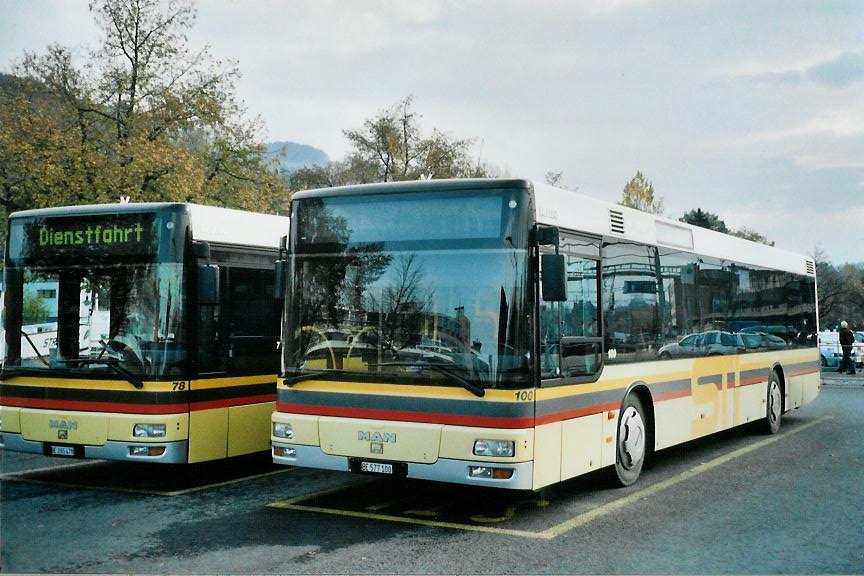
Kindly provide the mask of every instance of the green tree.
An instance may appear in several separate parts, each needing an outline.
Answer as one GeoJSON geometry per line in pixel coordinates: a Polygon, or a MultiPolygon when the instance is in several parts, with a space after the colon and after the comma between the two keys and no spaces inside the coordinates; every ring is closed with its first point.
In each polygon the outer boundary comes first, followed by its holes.
{"type": "Polygon", "coordinates": [[[662,215],[664,210],[663,203],[663,198],[655,198],[655,191],[652,182],[646,179],[641,171],[637,171],[636,175],[625,185],[620,205],[632,208],[653,214],[662,215]]]}
{"type": "Polygon", "coordinates": [[[686,213],[678,220],[693,225],[728,234],[729,230],[723,220],[717,215],[697,208],[686,213]]]}
{"type": "Polygon", "coordinates": [[[235,98],[234,83],[239,75],[235,64],[216,61],[206,49],[193,50],[187,45],[186,34],[195,21],[195,9],[187,0],[165,4],[156,0],[98,0],[89,5],[104,34],[101,45],[82,66],[74,62],[70,50],[53,44],[43,55],[26,54],[15,70],[16,80],[0,84],[0,203],[8,210],[57,205],[116,201],[119,196],[129,196],[134,201],[189,201],[272,212],[287,199],[285,182],[266,164],[263,147],[258,144],[261,120],[245,121],[243,105],[235,98]]]}
{"type": "Polygon", "coordinates": [[[500,171],[488,163],[472,162],[471,140],[454,138],[435,128],[429,136],[424,136],[419,125],[420,115],[412,110],[413,98],[409,96],[375,116],[364,121],[361,128],[343,131],[352,148],[344,159],[330,162],[325,166],[310,166],[296,170],[287,176],[289,189],[293,192],[315,188],[427,178],[439,179],[476,177],[482,178],[499,176],[500,171]]]}
{"type": "Polygon", "coordinates": [[[825,253],[817,247],[812,255],[816,265],[818,294],[819,320],[822,329],[837,329],[841,320],[846,320],[856,329],[860,330],[864,329],[864,264],[853,264],[847,263],[838,267],[832,264],[825,253]]]}
{"type": "Polygon", "coordinates": [[[421,177],[448,178],[487,177],[486,169],[473,163],[470,155],[472,140],[452,137],[436,129],[428,136],[423,136],[419,124],[420,115],[412,110],[413,98],[408,96],[390,108],[382,111],[376,117],[365,120],[361,128],[345,130],[344,134],[353,148],[346,162],[346,166],[358,171],[355,176],[371,181],[384,182],[398,180],[415,180],[421,177]]]}
{"type": "Polygon", "coordinates": [[[679,220],[694,225],[724,233],[751,241],[757,242],[771,246],[775,245],[774,241],[769,240],[766,236],[747,227],[743,227],[737,230],[728,228],[725,222],[717,215],[697,208],[684,214],[679,220]]]}
{"type": "Polygon", "coordinates": [[[42,299],[33,294],[25,294],[23,300],[22,323],[25,325],[38,324],[47,322],[49,317],[47,307],[42,299]]]}
{"type": "Polygon", "coordinates": [[[731,235],[752,241],[772,246],[776,245],[774,241],[770,241],[767,237],[747,227],[743,227],[739,229],[730,231],[731,235]]]}

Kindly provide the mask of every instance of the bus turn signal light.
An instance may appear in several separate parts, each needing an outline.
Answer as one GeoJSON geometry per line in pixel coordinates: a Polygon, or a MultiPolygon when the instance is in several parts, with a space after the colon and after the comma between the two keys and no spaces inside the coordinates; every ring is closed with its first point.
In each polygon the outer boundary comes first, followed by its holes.
{"type": "Polygon", "coordinates": [[[483,466],[469,466],[469,477],[473,479],[477,478],[494,479],[503,480],[512,478],[514,471],[512,468],[499,468],[483,466]]]}
{"type": "Polygon", "coordinates": [[[165,453],[165,446],[129,446],[129,455],[132,456],[156,457],[161,456],[165,453]]]}

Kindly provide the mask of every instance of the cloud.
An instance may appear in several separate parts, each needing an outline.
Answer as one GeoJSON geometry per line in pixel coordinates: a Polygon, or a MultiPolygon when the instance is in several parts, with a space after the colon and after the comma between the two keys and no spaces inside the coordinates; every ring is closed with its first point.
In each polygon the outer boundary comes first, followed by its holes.
{"type": "Polygon", "coordinates": [[[824,57],[814,62],[811,58],[795,66],[778,69],[756,63],[749,63],[732,75],[738,79],[744,79],[759,83],[776,84],[795,84],[810,83],[831,88],[845,88],[859,82],[864,82],[864,53],[858,52],[845,52],[838,54],[834,54],[827,58],[824,57]]]}
{"type": "Polygon", "coordinates": [[[804,76],[811,81],[828,86],[845,87],[851,84],[864,81],[864,53],[857,53],[847,52],[832,60],[815,66],[804,72],[804,76]]]}

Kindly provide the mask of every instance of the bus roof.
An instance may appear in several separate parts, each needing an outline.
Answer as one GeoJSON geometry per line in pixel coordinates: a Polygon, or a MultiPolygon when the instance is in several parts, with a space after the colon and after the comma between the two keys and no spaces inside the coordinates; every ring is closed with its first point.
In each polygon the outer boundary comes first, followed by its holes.
{"type": "Polygon", "coordinates": [[[321,188],[296,192],[291,199],[298,199],[318,197],[371,194],[391,194],[434,191],[477,190],[512,188],[530,189],[532,184],[529,180],[521,179],[488,179],[476,178],[471,179],[416,180],[342,186],[331,188],[321,188]]]}
{"type": "Polygon", "coordinates": [[[802,255],[748,240],[593,198],[582,193],[556,188],[545,184],[533,183],[538,223],[558,226],[563,229],[567,229],[665,247],[736,262],[815,277],[815,265],[812,259],[802,255]],[[571,209],[574,205],[578,205],[578,210],[571,209]]]}
{"type": "Polygon", "coordinates": [[[47,217],[144,212],[183,211],[189,213],[193,239],[219,243],[278,248],[281,237],[288,234],[290,218],[281,216],[188,203],[155,202],[153,203],[124,203],[55,207],[20,211],[10,214],[9,219],[37,217],[47,217]]]}
{"type": "Polygon", "coordinates": [[[481,189],[522,188],[533,190],[536,222],[599,236],[613,237],[680,250],[737,262],[811,276],[815,276],[815,266],[812,259],[799,254],[629,208],[580,193],[524,179],[455,179],[451,180],[407,181],[326,188],[297,192],[293,199],[331,196],[481,189]]]}

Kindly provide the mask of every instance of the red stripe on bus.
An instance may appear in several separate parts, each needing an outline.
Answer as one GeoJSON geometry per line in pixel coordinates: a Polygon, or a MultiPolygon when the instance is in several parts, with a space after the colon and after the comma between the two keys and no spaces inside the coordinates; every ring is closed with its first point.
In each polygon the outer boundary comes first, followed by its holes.
{"type": "Polygon", "coordinates": [[[153,415],[183,413],[190,411],[196,411],[269,402],[274,402],[276,398],[275,394],[262,395],[197,402],[190,404],[183,403],[175,404],[132,404],[128,403],[60,400],[26,398],[4,397],[2,402],[4,406],[27,408],[58,410],[117,413],[151,414],[153,415]]]}
{"type": "Polygon", "coordinates": [[[190,411],[197,411],[229,407],[252,404],[271,402],[275,402],[276,398],[276,394],[269,394],[265,395],[253,396],[195,402],[190,404],[190,411]]]}
{"type": "Polygon", "coordinates": [[[808,368],[792,372],[788,372],[787,375],[791,377],[794,376],[798,376],[816,373],[820,372],[820,368],[808,368]]]}
{"type": "Polygon", "coordinates": [[[769,380],[764,377],[758,377],[760,378],[743,379],[734,387],[740,387],[758,384],[767,382],[769,380]]]}
{"type": "Polygon", "coordinates": [[[536,425],[548,424],[571,419],[600,413],[611,410],[616,410],[620,407],[620,403],[615,402],[606,404],[579,408],[540,416],[536,418],[536,425]]]}
{"type": "Polygon", "coordinates": [[[654,401],[656,402],[675,399],[681,398],[688,397],[692,396],[692,390],[688,389],[684,390],[680,390],[664,393],[660,393],[653,396],[654,401]]]}
{"type": "Polygon", "coordinates": [[[3,406],[43,409],[117,413],[156,414],[166,414],[183,413],[188,411],[188,404],[129,404],[123,403],[63,400],[3,397],[3,406]]]}
{"type": "Polygon", "coordinates": [[[325,416],[329,416],[410,422],[430,423],[513,429],[530,428],[535,425],[534,418],[485,417],[481,416],[409,412],[375,409],[366,409],[281,403],[277,402],[276,407],[277,412],[325,416]]]}

